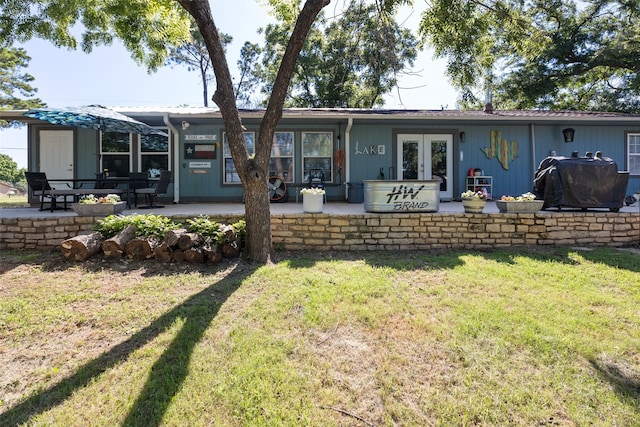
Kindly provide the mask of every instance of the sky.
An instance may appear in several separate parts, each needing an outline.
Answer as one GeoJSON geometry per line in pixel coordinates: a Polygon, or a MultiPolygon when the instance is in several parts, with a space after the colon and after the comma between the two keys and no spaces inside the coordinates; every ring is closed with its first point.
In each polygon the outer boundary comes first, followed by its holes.
{"type": "MultiPolygon", "coordinates": [[[[114,107],[149,107],[202,106],[204,101],[198,72],[189,72],[185,66],[164,67],[150,75],[143,66],[138,66],[120,43],[94,49],[91,54],[57,48],[47,41],[36,39],[21,45],[32,58],[26,71],[36,79],[31,85],[38,89],[37,96],[51,107],[75,106],[97,104],[114,107]]],[[[431,51],[421,51],[409,75],[400,77],[399,89],[385,97],[385,108],[428,109],[455,109],[457,94],[445,76],[445,60],[434,60],[431,51]]],[[[257,0],[211,0],[213,15],[219,30],[233,36],[233,42],[227,47],[228,56],[227,60],[232,74],[237,74],[237,62],[240,50],[245,41],[262,43],[262,37],[255,31],[273,20],[257,0]]],[[[0,130],[0,153],[9,155],[22,168],[27,168],[27,144],[26,127],[19,129],[0,130]]],[[[409,28],[417,31],[420,14],[424,4],[421,0],[417,0],[413,8],[403,8],[398,20],[409,28]]],[[[328,17],[334,13],[335,1],[324,10],[328,17]]]]}

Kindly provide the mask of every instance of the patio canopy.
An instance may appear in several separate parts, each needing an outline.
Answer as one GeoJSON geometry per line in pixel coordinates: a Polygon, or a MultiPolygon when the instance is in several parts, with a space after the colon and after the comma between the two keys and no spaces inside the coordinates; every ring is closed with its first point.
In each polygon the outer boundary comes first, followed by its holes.
{"type": "Polygon", "coordinates": [[[105,107],[97,105],[87,105],[89,106],[54,108],[43,108],[31,109],[24,113],[24,116],[38,119],[58,125],[83,127],[102,131],[103,132],[117,132],[143,134],[153,134],[167,136],[167,133],[105,107]]]}

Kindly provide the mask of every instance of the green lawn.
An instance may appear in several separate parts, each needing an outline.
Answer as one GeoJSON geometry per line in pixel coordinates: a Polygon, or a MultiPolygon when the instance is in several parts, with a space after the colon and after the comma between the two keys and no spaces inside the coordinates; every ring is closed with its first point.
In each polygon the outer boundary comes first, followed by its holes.
{"type": "Polygon", "coordinates": [[[0,209],[4,208],[17,207],[24,207],[28,206],[27,197],[26,195],[22,196],[0,196],[0,209]]]}
{"type": "Polygon", "coordinates": [[[259,268],[242,262],[226,262],[219,266],[161,265],[155,262],[104,262],[99,256],[85,263],[67,263],[59,253],[24,252],[0,254],[0,365],[5,370],[0,379],[0,425],[44,426],[187,426],[477,426],[638,426],[640,418],[640,255],[612,249],[585,251],[553,247],[493,251],[321,253],[281,253],[278,264],[259,268]]]}

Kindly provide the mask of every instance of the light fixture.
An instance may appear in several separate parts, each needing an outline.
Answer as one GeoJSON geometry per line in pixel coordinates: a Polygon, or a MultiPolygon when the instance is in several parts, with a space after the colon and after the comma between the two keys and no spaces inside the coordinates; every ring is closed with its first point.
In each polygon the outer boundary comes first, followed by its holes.
{"type": "Polygon", "coordinates": [[[189,128],[190,127],[190,123],[186,121],[182,121],[182,130],[185,130],[189,128]]]}
{"type": "Polygon", "coordinates": [[[465,143],[466,141],[466,133],[463,131],[462,130],[459,134],[459,139],[461,143],[465,143]]]}
{"type": "Polygon", "coordinates": [[[564,142],[567,143],[571,143],[574,141],[574,137],[575,131],[573,128],[566,128],[562,130],[562,131],[564,138],[564,142]]]}

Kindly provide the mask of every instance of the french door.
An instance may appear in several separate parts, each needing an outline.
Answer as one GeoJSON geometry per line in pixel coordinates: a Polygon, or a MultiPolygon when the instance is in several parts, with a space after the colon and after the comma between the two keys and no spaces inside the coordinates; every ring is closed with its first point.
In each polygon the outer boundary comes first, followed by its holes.
{"type": "Polygon", "coordinates": [[[441,181],[440,190],[440,199],[447,200],[453,199],[453,135],[449,134],[401,134],[397,135],[398,180],[437,180],[441,181]]]}

